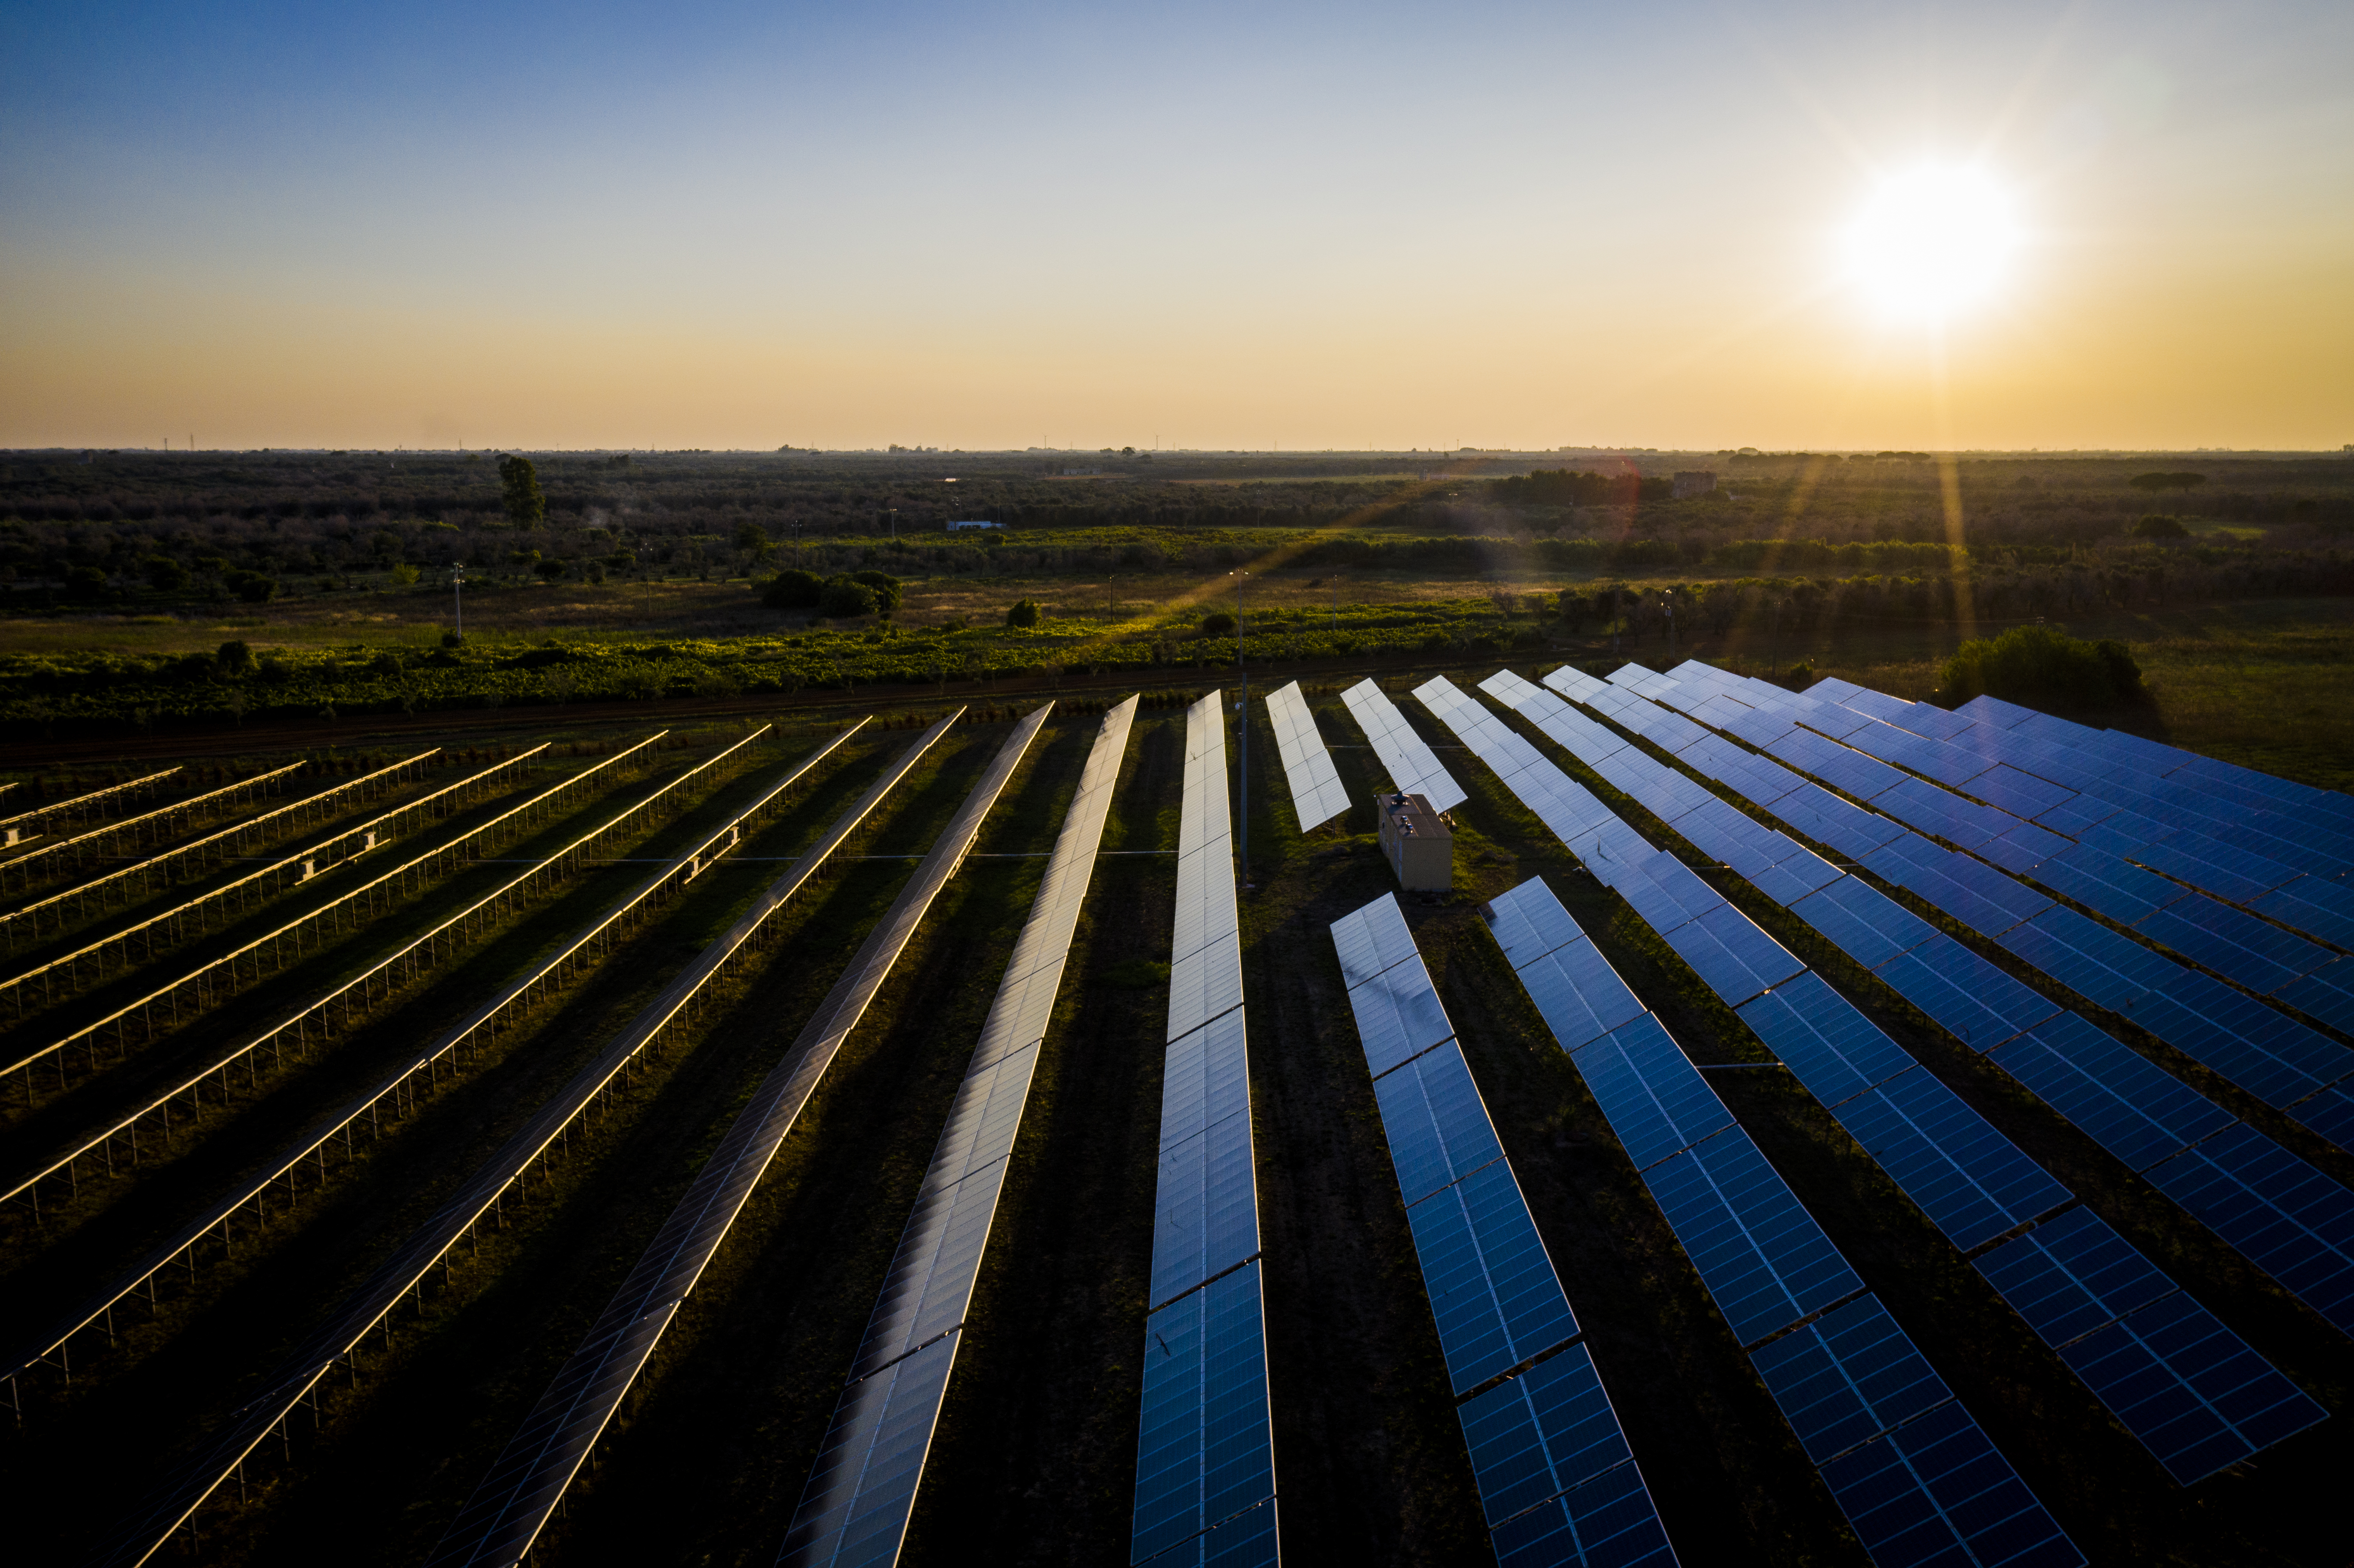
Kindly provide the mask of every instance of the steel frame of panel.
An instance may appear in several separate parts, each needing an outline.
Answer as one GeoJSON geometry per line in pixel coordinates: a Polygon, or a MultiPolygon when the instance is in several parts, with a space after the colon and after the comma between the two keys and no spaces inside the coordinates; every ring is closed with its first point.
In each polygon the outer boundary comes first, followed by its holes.
{"type": "Polygon", "coordinates": [[[1469,798],[1374,680],[1368,678],[1342,693],[1343,702],[1365,735],[1397,791],[1425,795],[1433,810],[1445,813],[1469,798]]]}
{"type": "Polygon", "coordinates": [[[858,1351],[777,1560],[780,1564],[807,1565],[893,1561],[905,1532],[957,1352],[1038,1055],[1053,1011],[1140,698],[1130,696],[1107,715],[1091,748],[1026,922],[1021,930],[858,1351]]]}
{"type": "Polygon", "coordinates": [[[1279,1518],[1268,1402],[1244,1004],[1222,692],[1212,691],[1187,711],[1177,896],[1179,934],[1173,947],[1153,1250],[1145,1328],[1144,1380],[1130,1552],[1134,1564],[1186,1551],[1240,1565],[1279,1561],[1279,1518]]]}
{"type": "Polygon", "coordinates": [[[1296,680],[1268,694],[1264,700],[1276,737],[1299,830],[1304,834],[1346,810],[1350,801],[1310,710],[1296,680]]]}
{"type": "Polygon", "coordinates": [[[1564,1531],[1576,1563],[1609,1543],[1605,1562],[1631,1563],[1675,1561],[1575,1320],[1394,895],[1384,895],[1331,926],[1362,1030],[1368,1004],[1384,1010],[1395,995],[1425,991],[1447,1039],[1405,1062],[1391,1062],[1366,1040],[1368,1066],[1482,1500],[1501,1563],[1560,1562],[1564,1531]],[[1380,972],[1363,972],[1374,953],[1391,961],[1380,972]]]}
{"type": "MultiPolygon", "coordinates": [[[[588,1334],[553,1380],[428,1561],[437,1563],[508,1563],[526,1554],[679,1309],[709,1265],[843,1044],[860,1021],[939,893],[961,862],[1053,707],[1049,702],[1015,726],[959,810],[781,1059],[754,1092],[588,1334]]],[[[708,949],[693,972],[713,973],[727,955],[708,949]]],[[[759,906],[737,928],[764,916],[759,906]]]]}

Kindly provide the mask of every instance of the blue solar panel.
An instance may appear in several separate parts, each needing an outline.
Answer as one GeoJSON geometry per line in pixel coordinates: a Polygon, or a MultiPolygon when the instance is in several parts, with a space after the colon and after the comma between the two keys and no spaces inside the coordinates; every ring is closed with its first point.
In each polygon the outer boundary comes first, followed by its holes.
{"type": "Polygon", "coordinates": [[[2201,1050],[2215,1050],[2219,1034],[2230,1042],[2219,1054],[2224,1059],[2208,1062],[2243,1087],[2276,1105],[2285,1105],[2311,1093],[2313,1088],[2345,1075],[2354,1063],[2347,1049],[2267,1006],[2202,974],[2178,967],[2168,977],[2163,995],[2143,998],[2128,1013],[2135,1021],[2205,1062],[2201,1050]],[[2178,1028],[2199,1047],[2177,1038],[2178,1028]]]}
{"type": "Polygon", "coordinates": [[[1967,848],[1974,848],[2020,823],[2008,813],[1959,798],[1932,783],[1914,779],[1886,791],[1873,801],[1875,807],[1925,833],[1930,833],[1967,848]]]}
{"type": "Polygon", "coordinates": [[[2306,875],[2249,904],[2255,912],[2344,948],[2354,948],[2354,889],[2306,875]]]}
{"type": "Polygon", "coordinates": [[[1407,1213],[1454,1391],[1458,1395],[1577,1334],[1578,1329],[1507,1160],[1499,1160],[1414,1205],[1407,1213]]]}
{"type": "Polygon", "coordinates": [[[1563,1050],[1575,1053],[1644,1014],[1646,1011],[1590,941],[1582,940],[1547,954],[1521,969],[1518,976],[1563,1050]]]}
{"type": "Polygon", "coordinates": [[[1898,1075],[1838,1107],[1832,1113],[1882,1168],[1958,1248],[1968,1251],[2069,1201],[2070,1193],[1942,1083],[1924,1070],[1898,1075]]]}
{"type": "Polygon", "coordinates": [[[2347,1084],[2340,1083],[2286,1108],[2301,1123],[2344,1149],[2354,1150],[2354,1095],[2349,1095],[2347,1084]]]}
{"type": "Polygon", "coordinates": [[[1164,1150],[1195,1137],[1212,1124],[1247,1110],[1249,1103],[1245,1012],[1236,1008],[1170,1044],[1165,1058],[1160,1147],[1164,1150]]]}
{"type": "Polygon", "coordinates": [[[1378,1077],[1452,1036],[1453,1032],[1422,964],[1417,958],[1397,965],[1351,990],[1349,995],[1370,1070],[1378,1077]]]}
{"type": "Polygon", "coordinates": [[[1341,966],[1344,986],[1354,988],[1416,954],[1416,946],[1394,895],[1384,895],[1331,923],[1331,931],[1341,966]]]}
{"type": "Polygon", "coordinates": [[[1775,743],[1770,751],[1784,762],[1858,800],[1868,800],[1904,782],[1907,775],[1855,749],[1805,731],[1792,731],[1775,743]]]}
{"type": "Polygon", "coordinates": [[[1274,1494],[1258,1263],[1254,1262],[1148,1317],[1146,1323],[1143,1391],[1130,1563],[1140,1563],[1179,1546],[1274,1494]]]}
{"type": "Polygon", "coordinates": [[[1483,913],[1509,964],[1515,969],[1565,944],[1583,939],[1584,934],[1541,877],[1533,877],[1490,901],[1483,913]]]}
{"type": "Polygon", "coordinates": [[[1823,1467],[1824,1478],[1877,1568],[1979,1564],[2007,1568],[2061,1568],[2085,1561],[1959,1403],[1950,1402],[1823,1467]]]}
{"type": "Polygon", "coordinates": [[[1703,912],[1724,903],[1724,899],[1670,853],[1659,852],[1634,868],[1640,874],[1612,884],[1649,926],[1664,934],[1703,912]]]}
{"type": "Polygon", "coordinates": [[[1725,904],[1661,935],[1668,943],[1728,1005],[1735,1006],[1803,970],[1806,967],[1736,908],[1725,904]]]}
{"type": "Polygon", "coordinates": [[[2046,861],[2073,846],[2070,842],[2032,823],[2021,822],[1999,836],[1976,847],[1976,853],[2014,874],[2024,875],[2033,872],[2046,861]]]}
{"type": "Polygon", "coordinates": [[[2194,903],[2205,903],[2217,911],[2224,907],[2196,895],[2175,908],[2153,912],[2136,926],[2143,935],[2228,978],[2264,994],[2293,982],[2303,971],[2285,969],[2263,953],[2253,951],[2218,927],[2214,919],[2185,917],[2194,903]]]}
{"type": "Polygon", "coordinates": [[[1861,1282],[1747,1136],[1736,1127],[1644,1171],[1645,1181],[1739,1341],[1752,1344],[1861,1289],[1861,1282]]]}
{"type": "Polygon", "coordinates": [[[1768,835],[1767,849],[1773,859],[1769,869],[1748,879],[1759,889],[1785,907],[1847,875],[1844,872],[1786,835],[1776,832],[1768,835]]]}
{"type": "Polygon", "coordinates": [[[2267,995],[2303,976],[2318,971],[2336,961],[2337,955],[2259,918],[2200,895],[2179,902],[2143,925],[2144,933],[2179,947],[2173,938],[2152,928],[2160,921],[2172,922],[2171,930],[2193,926],[2210,934],[2211,942],[2229,944],[2229,948],[2214,948],[2195,955],[2204,963],[2267,995]]]}
{"type": "Polygon", "coordinates": [[[1818,974],[1809,971],[1741,1006],[1738,1013],[1822,1105],[1832,1107],[1915,1065],[1914,1060],[1818,974]]]}
{"type": "Polygon", "coordinates": [[[1150,1300],[1163,1302],[1258,1253],[1250,1118],[1246,1110],[1213,1124],[1201,1134],[1164,1150],[1160,1159],[1150,1300]]]}
{"type": "Polygon", "coordinates": [[[2095,1215],[2079,1208],[2010,1241],[1978,1261],[1980,1270],[2181,1485],[2190,1485],[2325,1417],[2326,1412],[2152,1266],[2095,1215]]]}
{"type": "Polygon", "coordinates": [[[778,1554],[780,1567],[891,1564],[899,1552],[960,1335],[951,1331],[845,1390],[822,1442],[793,1523],[778,1554]]]}
{"type": "Polygon", "coordinates": [[[1875,1297],[1866,1295],[1765,1346],[1753,1354],[1753,1362],[1813,1463],[1819,1466],[1954,1397],[1875,1297]]]}
{"type": "Polygon", "coordinates": [[[2100,1006],[2122,1012],[2179,971],[2179,964],[2064,907],[2056,907],[2002,934],[1998,939],[2005,948],[2100,1006]]]}
{"type": "Polygon", "coordinates": [[[2030,819],[2072,800],[2075,792],[2003,763],[1978,776],[1969,783],[1969,793],[2016,816],[2030,819]]]}
{"type": "Polygon", "coordinates": [[[1903,887],[1983,935],[1995,936],[2049,906],[2049,901],[1979,863],[1945,850],[1912,834],[1861,857],[1862,864],[1885,880],[1903,887]]]}
{"type": "Polygon", "coordinates": [[[2232,1123],[2228,1112],[2077,1014],[2062,1012],[1990,1052],[1988,1057],[2132,1169],[2142,1170],[2232,1123]]]}
{"type": "Polygon", "coordinates": [[[2145,1172],[2155,1185],[2339,1330],[2354,1334],[2354,1193],[2243,1122],[2145,1172]]]}
{"type": "Polygon", "coordinates": [[[1676,1559],[1659,1524],[1653,1502],[1634,1466],[1628,1463],[1493,1528],[1490,1535],[1500,1568],[1551,1568],[1554,1565],[1573,1565],[1576,1568],[1668,1568],[1676,1559]]]}
{"type": "Polygon", "coordinates": [[[1930,940],[1885,963],[1873,971],[1929,1016],[1975,1049],[1983,1051],[2054,1014],[2060,1009],[1941,933],[1930,940]]]}
{"type": "Polygon", "coordinates": [[[1504,1155],[1458,1045],[1450,1043],[1377,1081],[1374,1086],[1403,1199],[1409,1205],[1504,1155]]]}
{"type": "Polygon", "coordinates": [[[1577,1058],[1578,1069],[1628,1156],[1639,1171],[1734,1124],[1730,1113],[1652,1014],[1646,1014],[1581,1053],[1577,1058]]]}
{"type": "Polygon", "coordinates": [[[1484,1509],[1491,1526],[1627,1463],[1632,1457],[1585,1347],[1575,1344],[1458,1407],[1484,1509]]]}
{"type": "Polygon", "coordinates": [[[1868,968],[1874,968],[1938,935],[1935,928],[1861,880],[1847,875],[1790,908],[1845,953],[1868,968]]]}
{"type": "Polygon", "coordinates": [[[1806,836],[1851,858],[1860,856],[1907,831],[1899,823],[1857,807],[1810,782],[1783,797],[1770,809],[1777,818],[1806,836]]]}

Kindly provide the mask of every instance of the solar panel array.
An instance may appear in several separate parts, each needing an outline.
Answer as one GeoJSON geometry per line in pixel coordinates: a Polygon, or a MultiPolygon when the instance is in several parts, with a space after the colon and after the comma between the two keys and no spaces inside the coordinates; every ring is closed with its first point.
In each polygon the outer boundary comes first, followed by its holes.
{"type": "Polygon", "coordinates": [[[1561,1285],[1394,895],[1383,896],[1331,926],[1494,1546],[1505,1568],[1674,1563],[1674,1556],[1561,1285]]]}
{"type": "Polygon", "coordinates": [[[1296,680],[1269,694],[1265,699],[1301,833],[1306,832],[1346,810],[1350,802],[1312,714],[1296,680]]]}
{"type": "Polygon", "coordinates": [[[1364,733],[1397,791],[1423,795],[1436,811],[1449,811],[1468,797],[1376,682],[1369,678],[1343,692],[1343,702],[1364,733]]]}
{"type": "Polygon", "coordinates": [[[899,1552],[952,1368],[1034,1070],[1056,998],[1139,700],[1133,696],[1110,710],[1094,742],[1029,916],[1019,936],[955,1100],[777,1561],[794,1568],[890,1564],[899,1552]]]}
{"type": "Polygon", "coordinates": [[[1279,1558],[1234,858],[1221,694],[1214,691],[1188,710],[1172,971],[1131,1551],[1131,1563],[1274,1564],[1279,1558]]]}
{"type": "Polygon", "coordinates": [[[1884,1566],[1934,1563],[2056,1564],[2083,1563],[2081,1554],[1847,1263],[1665,1030],[1638,1001],[1541,879],[1532,879],[1490,904],[1490,929],[1621,1141],[1714,1300],[1872,1558],[1884,1566]],[[1596,1035],[1596,1021],[1625,1016],[1631,1022],[1596,1035]]]}
{"type": "MultiPolygon", "coordinates": [[[[1901,1049],[1850,1003],[1667,853],[1644,864],[1649,887],[1618,886],[1639,915],[1679,952],[1956,1246],[1969,1255],[2022,1229],[2032,1237],[2042,1220],[2074,1203],[2074,1196],[1901,1049]],[[1687,932],[1707,932],[1697,951],[1687,932]]],[[[2197,1325],[2198,1336],[2160,1341],[2190,1360],[2146,1359],[2130,1378],[2086,1383],[2181,1483],[2189,1484],[2322,1418],[2321,1409],[2203,1309],[2165,1282],[2166,1310],[2197,1325]],[[2231,1412],[2247,1417],[2243,1424],[2219,1413],[2201,1383],[2220,1357],[2235,1368],[2231,1412]]],[[[1679,800],[1663,784],[1681,776],[1646,756],[1630,760],[1647,775],[1638,799],[1659,813],[1674,810],[1679,800]]],[[[1542,712],[1562,705],[1553,694],[1505,672],[1484,688],[1542,712]]],[[[2131,1252],[2104,1223],[2086,1216],[2103,1237],[2131,1252]]],[[[1738,820],[1758,839],[1778,835],[1743,816],[1738,820]]],[[[2076,1332],[2116,1326],[2070,1324],[2076,1332]]]]}
{"type": "MultiPolygon", "coordinates": [[[[2236,780],[2154,781],[2139,751],[2150,744],[2049,720],[2102,747],[2096,751],[1848,686],[1847,705],[1829,705],[1700,665],[1683,665],[1678,687],[1730,706],[1742,705],[1786,726],[1766,748],[1902,822],[2039,883],[2242,987],[2344,1031],[2354,1032],[2354,957],[2337,949],[2354,945],[2354,885],[2347,881],[2354,844],[2310,812],[2294,823],[2253,804],[2236,780]],[[2297,853],[2283,835],[2295,831],[2313,842],[2311,872],[2296,873],[2278,858],[2297,853]],[[1881,767],[1866,750],[1929,774],[1935,783],[1881,767]],[[1839,744],[1811,731],[1826,725],[1846,732],[1839,744]],[[1858,766],[1882,768],[1869,782],[1853,779],[1858,766]]],[[[2248,1007],[2245,998],[2207,975],[2179,966],[2150,970],[2162,983],[2121,993],[2150,1016],[2145,1026],[2341,1144],[2354,1148],[2354,1054],[2304,1025],[2248,1007]],[[2257,1055],[2296,1059],[2286,1077],[2246,1058],[2257,1055]]],[[[1890,842],[1918,864],[1947,909],[1984,934],[1999,938],[2051,904],[2037,894],[1989,910],[1935,880],[1935,871],[1984,886],[2009,882],[1967,857],[1912,849],[1901,832],[1872,845],[1840,844],[1860,858],[1890,842]]],[[[2126,1006],[2094,999],[2144,1022],[2126,1006]]]]}
{"type": "MultiPolygon", "coordinates": [[[[429,1560],[436,1563],[512,1563],[525,1556],[711,1260],[842,1045],[865,1012],[938,893],[954,873],[1049,713],[1048,703],[1016,726],[957,812],[779,1062],[756,1089],[593,1326],[508,1443],[429,1560]]],[[[690,977],[715,973],[730,942],[766,916],[774,889],[698,960],[690,977]]],[[[624,1036],[648,1026],[642,1013],[624,1036]]],[[[946,731],[945,719],[925,737],[946,731]]]]}
{"type": "MultiPolygon", "coordinates": [[[[2354,1192],[2074,1013],[2064,1012],[1856,877],[1847,875],[1789,905],[1791,911],[2159,1187],[2181,1206],[2343,1331],[2354,1332],[2354,1192]]],[[[2063,906],[2052,906],[1996,938],[2015,954],[2093,1001],[2127,1016],[2263,1097],[2283,1104],[2314,1093],[2315,1079],[2296,1060],[2301,1035],[2291,1021],[2063,906]],[[2176,999],[2187,993],[2205,1004],[2200,1013],[2176,999]]],[[[1898,838],[1918,836],[1804,782],[1760,804],[1767,813],[1825,842],[1861,823],[1880,823],[1898,838]],[[1854,820],[1830,817],[1807,797],[1809,790],[1854,820]]],[[[1959,908],[1964,883],[1916,875],[1918,850],[1882,861],[1933,903],[1947,897],[1959,908]]],[[[1578,672],[1555,671],[1546,684],[1584,698],[1601,683],[1578,672]]],[[[1688,766],[1711,773],[1710,752],[1696,747],[1681,755],[1688,766]]]]}

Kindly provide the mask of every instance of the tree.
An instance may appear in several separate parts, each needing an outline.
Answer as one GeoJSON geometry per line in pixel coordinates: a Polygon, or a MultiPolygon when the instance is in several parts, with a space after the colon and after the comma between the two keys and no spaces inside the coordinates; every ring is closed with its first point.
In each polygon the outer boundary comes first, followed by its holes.
{"type": "Polygon", "coordinates": [[[72,568],[66,574],[65,588],[67,599],[76,602],[96,602],[103,599],[109,588],[106,574],[98,567],[86,566],[72,568]]]}
{"type": "Polygon", "coordinates": [[[2128,482],[2134,488],[2151,493],[2172,489],[2187,491],[2200,487],[2206,482],[2206,476],[2200,473],[2183,471],[2151,471],[2134,476],[2128,482]]]}
{"type": "Polygon", "coordinates": [[[2017,627],[1994,639],[1965,641],[1942,670],[1939,698],[1952,706],[1982,694],[2013,701],[2090,709],[2137,702],[2143,694],[2141,673],[2126,644],[2114,641],[2091,641],[2069,637],[2053,628],[2037,625],[2017,627]]]}
{"type": "Polygon", "coordinates": [[[2135,536],[2148,539],[2181,539],[2189,536],[2189,530],[2175,517],[2164,514],[2154,514],[2143,515],[2130,530],[2135,536]]]}
{"type": "Polygon", "coordinates": [[[846,619],[873,613],[878,609],[879,599],[872,587],[843,575],[829,579],[823,585],[819,605],[820,612],[830,619],[846,619]]]}
{"type": "Polygon", "coordinates": [[[223,642],[214,658],[217,669],[224,677],[236,678],[250,673],[254,667],[254,662],[249,644],[240,639],[223,642]]]}
{"type": "Polygon", "coordinates": [[[1205,616],[1200,623],[1200,630],[1206,636],[1221,636],[1233,632],[1238,624],[1235,617],[1230,612],[1224,610],[1215,610],[1205,616]]]}
{"type": "Polygon", "coordinates": [[[169,556],[158,555],[147,557],[142,564],[142,569],[153,588],[162,593],[175,593],[185,587],[187,580],[187,572],[177,561],[169,556]]]}
{"type": "Polygon", "coordinates": [[[783,609],[804,609],[816,607],[821,600],[823,581],[813,574],[797,569],[786,569],[772,578],[764,592],[762,602],[769,608],[783,609]]]}
{"type": "Polygon", "coordinates": [[[1041,609],[1034,599],[1023,599],[1010,608],[1006,615],[1005,623],[1009,628],[1026,629],[1037,627],[1041,619],[1041,609]]]}
{"type": "Polygon", "coordinates": [[[879,571],[864,570],[851,575],[849,579],[873,589],[882,613],[887,616],[898,608],[902,598],[902,579],[879,571]]]}
{"type": "Polygon", "coordinates": [[[500,457],[498,468],[502,484],[504,507],[510,520],[519,527],[535,526],[545,520],[546,509],[545,496],[536,476],[535,466],[525,457],[508,455],[500,457]]]}
{"type": "Polygon", "coordinates": [[[748,520],[739,525],[735,535],[736,547],[749,554],[758,555],[772,547],[767,533],[758,524],[748,520]]]}
{"type": "Polygon", "coordinates": [[[275,596],[279,586],[276,580],[260,573],[249,570],[242,570],[231,574],[226,580],[226,587],[241,601],[254,604],[266,603],[275,596]]]}
{"type": "Polygon", "coordinates": [[[419,580],[421,574],[419,568],[407,562],[398,562],[391,567],[388,574],[392,582],[398,586],[405,587],[414,586],[419,580]]]}

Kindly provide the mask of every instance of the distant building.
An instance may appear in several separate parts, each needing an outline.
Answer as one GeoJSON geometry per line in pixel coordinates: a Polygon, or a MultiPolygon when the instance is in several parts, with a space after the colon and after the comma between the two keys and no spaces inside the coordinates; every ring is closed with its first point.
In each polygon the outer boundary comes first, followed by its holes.
{"type": "Polygon", "coordinates": [[[1683,499],[1713,492],[1716,488],[1716,474],[1712,471],[1677,471],[1673,477],[1673,498],[1683,499]]]}
{"type": "Polygon", "coordinates": [[[1002,530],[1006,525],[997,522],[976,520],[948,521],[946,527],[948,531],[981,530],[1002,530]]]}

